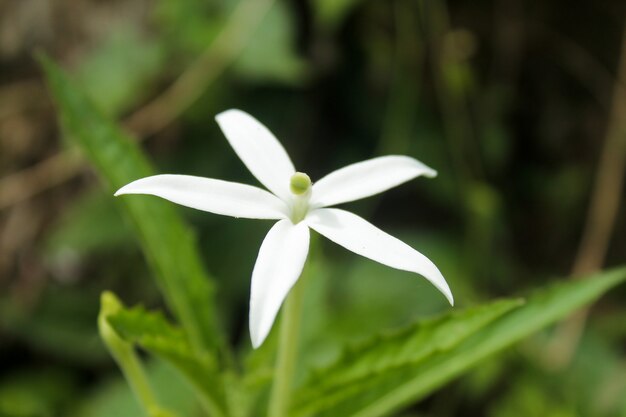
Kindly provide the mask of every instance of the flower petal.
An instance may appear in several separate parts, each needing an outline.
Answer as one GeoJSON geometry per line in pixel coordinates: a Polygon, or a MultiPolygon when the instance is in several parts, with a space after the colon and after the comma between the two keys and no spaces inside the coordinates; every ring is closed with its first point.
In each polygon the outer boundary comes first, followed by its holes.
{"type": "Polygon", "coordinates": [[[295,173],[295,169],[287,153],[280,143],[268,129],[253,117],[242,111],[233,109],[217,114],[216,119],[223,132],[236,153],[255,177],[268,189],[283,199],[290,198],[289,185],[290,177],[295,173]]]}
{"type": "Polygon", "coordinates": [[[274,225],[265,238],[260,248],[252,276],[250,307],[250,318],[249,322],[252,344],[255,349],[260,346],[268,335],[277,314],[287,294],[301,274],[309,250],[309,229],[303,221],[295,225],[289,220],[281,220],[274,225]]]}
{"type": "Polygon", "coordinates": [[[435,177],[437,172],[412,157],[391,155],[375,158],[346,166],[327,175],[314,184],[310,203],[314,207],[323,207],[352,201],[371,196],[397,186],[421,175],[435,177]]]}
{"type": "Polygon", "coordinates": [[[338,209],[324,208],[311,211],[305,220],[310,227],[329,239],[351,251],[385,265],[398,269],[421,274],[443,293],[453,306],[453,296],[444,278],[436,266],[426,257],[398,239],[382,231],[357,215],[338,209]]]}
{"type": "Polygon", "coordinates": [[[214,179],[193,176],[164,174],[143,178],[130,183],[118,190],[114,195],[131,194],[147,194],[160,197],[181,205],[217,214],[238,217],[257,219],[283,219],[287,217],[287,207],[279,198],[265,190],[248,185],[214,179]]]}

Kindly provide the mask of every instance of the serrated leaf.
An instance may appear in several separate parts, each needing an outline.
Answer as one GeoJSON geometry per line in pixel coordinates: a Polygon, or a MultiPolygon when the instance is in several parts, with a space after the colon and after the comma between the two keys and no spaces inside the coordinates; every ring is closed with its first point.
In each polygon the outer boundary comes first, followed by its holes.
{"type": "Polygon", "coordinates": [[[108,320],[120,336],[127,340],[141,344],[146,340],[157,340],[162,339],[170,346],[169,350],[176,350],[185,354],[191,355],[193,350],[183,330],[168,323],[162,313],[157,311],[153,312],[148,312],[143,307],[139,306],[130,309],[126,309],[108,317],[108,320]]]}
{"type": "Polygon", "coordinates": [[[217,416],[226,415],[225,397],[222,384],[213,359],[206,354],[194,352],[193,348],[182,329],[177,328],[167,322],[160,312],[148,312],[141,307],[123,310],[107,317],[108,321],[116,332],[126,341],[137,345],[174,366],[191,384],[196,390],[207,409],[217,416]]]}
{"type": "MultiPolygon", "coordinates": [[[[417,361],[400,366],[394,365],[387,368],[381,366],[382,360],[377,359],[378,368],[375,373],[365,374],[359,371],[357,379],[346,378],[351,373],[338,364],[330,368],[327,374],[318,375],[314,382],[318,384],[326,379],[337,383],[322,383],[321,390],[317,390],[315,386],[307,384],[295,394],[292,415],[300,417],[309,416],[343,416],[374,417],[387,415],[412,402],[424,397],[454,378],[459,376],[484,359],[521,340],[540,329],[559,320],[577,309],[594,300],[611,288],[626,280],[626,268],[620,268],[583,280],[561,283],[539,291],[532,295],[524,305],[514,309],[474,332],[468,337],[447,349],[434,349],[417,361]]],[[[358,365],[349,362],[347,369],[366,368],[367,362],[358,365]]],[[[371,362],[373,357],[363,352],[353,352],[355,358],[363,354],[366,361],[371,362]]],[[[464,320],[465,315],[461,313],[456,320],[464,320]]]]}
{"type": "MultiPolygon", "coordinates": [[[[202,264],[192,233],[178,215],[172,204],[145,196],[133,196],[133,198],[118,199],[118,204],[130,219],[148,260],[154,270],[159,285],[168,304],[182,324],[196,350],[208,349],[215,350],[219,347],[222,338],[217,329],[213,285],[202,264]]],[[[40,58],[49,86],[58,105],[64,130],[80,148],[95,167],[110,193],[132,181],[155,173],[135,142],[117,126],[100,113],[81,90],[75,86],[65,72],[47,58],[40,58]]]]}
{"type": "Polygon", "coordinates": [[[316,392],[323,388],[332,393],[336,387],[392,369],[418,363],[434,353],[449,350],[476,332],[507,312],[522,305],[524,300],[516,299],[514,300],[503,300],[469,309],[462,312],[456,312],[434,319],[418,322],[394,334],[382,335],[370,340],[362,345],[346,350],[341,358],[327,369],[315,373],[308,384],[314,386],[316,392]]]}

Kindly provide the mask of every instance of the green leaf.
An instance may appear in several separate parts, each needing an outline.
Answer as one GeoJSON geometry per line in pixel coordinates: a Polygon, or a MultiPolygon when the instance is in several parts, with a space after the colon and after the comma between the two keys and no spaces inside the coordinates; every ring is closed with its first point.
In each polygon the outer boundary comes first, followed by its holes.
{"type": "MultiPolygon", "coordinates": [[[[133,224],[147,258],[156,274],[157,280],[165,298],[189,335],[195,350],[210,349],[215,350],[220,346],[222,338],[218,331],[216,320],[213,283],[205,271],[195,244],[194,236],[178,215],[171,203],[144,196],[134,196],[130,198],[119,198],[118,202],[133,224]]],[[[99,112],[80,89],[75,86],[65,72],[50,60],[42,56],[40,60],[45,71],[50,89],[58,104],[64,129],[93,164],[111,193],[131,181],[154,174],[153,169],[132,139],[99,112]]]]}
{"type": "Polygon", "coordinates": [[[108,316],[108,321],[116,332],[126,341],[137,345],[174,366],[188,381],[195,389],[206,408],[211,411],[212,415],[219,416],[226,415],[225,395],[219,374],[217,373],[214,358],[205,353],[196,353],[183,331],[169,324],[160,312],[148,312],[141,307],[136,307],[131,309],[124,309],[114,314],[108,316]]]}
{"type": "Polygon", "coordinates": [[[329,368],[314,375],[310,383],[316,390],[323,389],[333,392],[336,387],[395,368],[417,363],[438,352],[449,350],[474,333],[509,311],[523,304],[523,300],[505,300],[467,310],[460,313],[456,312],[433,320],[421,321],[394,334],[379,336],[360,346],[344,351],[343,356],[329,368]]]}
{"type": "Polygon", "coordinates": [[[359,390],[359,384],[376,376],[383,375],[393,370],[420,363],[437,353],[449,350],[512,309],[521,306],[523,300],[504,300],[458,312],[458,311],[439,318],[418,322],[393,334],[378,336],[361,345],[345,350],[339,359],[327,368],[316,372],[309,378],[306,384],[309,388],[303,388],[299,395],[297,411],[302,412],[311,407],[311,411],[318,411],[320,394],[329,405],[340,400],[353,392],[350,387],[359,390]],[[340,386],[348,389],[339,390],[340,386]]]}
{"type": "Polygon", "coordinates": [[[293,416],[347,416],[370,417],[388,415],[399,408],[424,397],[465,372],[482,360],[521,340],[540,329],[555,322],[594,300],[611,288],[626,280],[626,267],[599,274],[584,280],[561,283],[534,293],[523,306],[506,309],[506,304],[497,303],[487,307],[475,309],[454,316],[446,317],[417,328],[416,334],[402,333],[357,349],[324,371],[316,375],[295,394],[293,416]],[[482,321],[476,318],[482,314],[488,314],[493,307],[492,318],[498,317],[497,312],[506,313],[491,322],[486,315],[482,321]],[[417,341],[428,342],[428,346],[421,346],[409,343],[417,341]],[[474,321],[473,329],[467,329],[468,320],[474,321]]]}

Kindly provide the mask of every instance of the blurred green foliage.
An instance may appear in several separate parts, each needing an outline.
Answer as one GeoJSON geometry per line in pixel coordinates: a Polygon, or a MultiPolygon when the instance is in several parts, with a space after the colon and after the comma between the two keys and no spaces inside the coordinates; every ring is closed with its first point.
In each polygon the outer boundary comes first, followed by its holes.
{"type": "MultiPolygon", "coordinates": [[[[213,123],[215,113],[235,106],[251,112],[275,132],[299,166],[315,179],[337,167],[383,153],[402,153],[416,157],[439,170],[438,179],[417,181],[385,195],[350,205],[358,212],[427,254],[444,272],[460,305],[455,311],[502,296],[515,297],[568,272],[580,236],[611,97],[587,93],[603,80],[566,46],[575,42],[613,74],[625,11],[623,2],[611,1],[571,8],[565,1],[528,6],[519,1],[483,2],[318,0],[309,2],[276,0],[232,62],[215,62],[225,70],[174,123],[149,137],[145,149],[156,161],[157,171],[191,174],[254,183],[213,123]]],[[[0,416],[135,416],[141,411],[96,334],[99,293],[112,288],[127,304],[165,309],[152,276],[110,191],[84,178],[75,191],[42,235],[36,249],[51,279],[40,289],[0,297],[0,349],[3,368],[0,379],[0,416]]],[[[544,330],[505,355],[496,356],[415,405],[410,398],[400,402],[405,416],[450,416],[462,414],[493,416],[535,415],[608,417],[626,416],[624,343],[626,335],[623,285],[595,309],[573,360],[566,369],[552,369],[544,353],[553,333],[544,330]]],[[[106,117],[122,118],[157,97],[210,47],[238,9],[238,1],[158,0],[141,16],[115,17],[84,51],[51,50],[71,66],[72,84],[82,87],[106,117]]],[[[371,336],[448,311],[443,299],[426,283],[405,273],[385,268],[324,242],[313,255],[303,327],[302,370],[324,368],[341,361],[344,346],[367,346],[371,336]]],[[[216,286],[215,314],[223,324],[226,339],[239,347],[248,379],[234,382],[228,373],[223,384],[245,392],[262,392],[248,403],[236,397],[228,400],[246,410],[265,399],[276,341],[274,332],[262,349],[250,353],[246,325],[249,280],[255,255],[270,223],[237,221],[177,208],[147,198],[135,204],[147,207],[162,205],[168,216],[187,219],[203,260],[216,286]]],[[[146,361],[150,380],[163,404],[185,416],[203,415],[192,385],[174,367],[198,369],[145,335],[135,328],[122,329],[125,318],[117,318],[121,333],[150,353],[146,361]]],[[[623,207],[606,262],[610,265],[624,264],[625,228],[623,207]]],[[[512,332],[537,323],[534,317],[508,315],[500,322],[512,332]]],[[[491,329],[452,352],[470,356],[491,329]]],[[[88,113],[81,121],[85,132],[101,127],[100,115],[92,122],[88,113]]],[[[120,176],[117,185],[149,171],[120,176]]],[[[308,371],[300,371],[299,384],[310,382],[308,371]]],[[[349,398],[343,405],[358,407],[360,402],[349,398]]],[[[444,363],[446,353],[440,353],[434,367],[444,363]]],[[[325,407],[323,400],[314,400],[314,407],[325,407]]],[[[123,170],[108,161],[107,169],[123,170]]]]}

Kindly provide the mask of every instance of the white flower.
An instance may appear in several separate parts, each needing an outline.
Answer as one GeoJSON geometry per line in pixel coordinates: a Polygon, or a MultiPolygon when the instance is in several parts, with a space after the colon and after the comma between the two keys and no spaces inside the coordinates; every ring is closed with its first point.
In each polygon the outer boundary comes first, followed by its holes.
{"type": "Polygon", "coordinates": [[[260,346],[268,334],[284,299],[301,274],[309,250],[309,228],[351,251],[393,268],[421,274],[443,293],[452,305],[453,296],[442,274],[430,260],[403,242],[382,231],[355,214],[339,209],[326,207],[371,196],[399,185],[421,175],[434,178],[436,172],[415,159],[405,156],[384,156],[349,165],[331,173],[313,184],[307,175],[296,171],[286,151],[269,130],[250,115],[239,110],[227,110],[215,118],[234,150],[251,172],[270,192],[254,186],[214,179],[183,175],[157,175],[137,180],[121,188],[114,194],[151,194],[188,207],[218,214],[245,218],[278,220],[262,242],[252,275],[249,325],[253,347],[260,346]]]}

